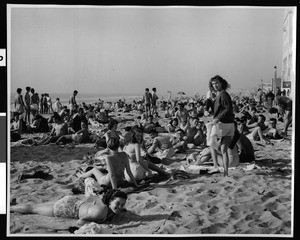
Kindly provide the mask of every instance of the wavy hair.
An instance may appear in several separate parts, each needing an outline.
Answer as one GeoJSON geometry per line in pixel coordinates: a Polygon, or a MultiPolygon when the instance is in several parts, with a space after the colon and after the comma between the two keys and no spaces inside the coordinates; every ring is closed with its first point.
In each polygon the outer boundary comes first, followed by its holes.
{"type": "Polygon", "coordinates": [[[230,88],[230,85],[225,79],[218,75],[217,75],[213,77],[212,77],[209,82],[209,88],[212,89],[213,89],[212,82],[218,80],[221,84],[223,90],[228,90],[226,89],[230,88]]]}

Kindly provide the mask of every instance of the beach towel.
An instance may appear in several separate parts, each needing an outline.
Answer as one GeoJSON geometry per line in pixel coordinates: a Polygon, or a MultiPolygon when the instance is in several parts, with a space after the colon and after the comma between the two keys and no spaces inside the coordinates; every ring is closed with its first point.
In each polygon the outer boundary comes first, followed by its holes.
{"type": "Polygon", "coordinates": [[[206,136],[207,145],[212,147],[217,150],[218,150],[218,139],[222,136],[220,131],[218,127],[219,126],[214,124],[210,122],[206,124],[207,132],[207,138],[206,136]]]}
{"type": "Polygon", "coordinates": [[[92,222],[87,224],[86,224],[79,228],[78,230],[74,231],[74,234],[111,234],[114,232],[110,229],[108,229],[103,226],[98,224],[94,222],[92,222]]]}

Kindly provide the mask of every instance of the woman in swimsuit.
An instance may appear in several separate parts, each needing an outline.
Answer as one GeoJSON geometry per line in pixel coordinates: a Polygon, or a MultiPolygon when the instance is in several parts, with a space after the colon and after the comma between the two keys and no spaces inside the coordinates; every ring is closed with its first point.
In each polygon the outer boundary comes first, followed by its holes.
{"type": "MultiPolygon", "coordinates": [[[[129,157],[129,162],[131,171],[135,179],[135,180],[139,181],[143,179],[147,176],[149,177],[153,175],[151,171],[152,170],[157,172],[160,174],[166,174],[164,171],[153,163],[145,159],[141,156],[142,145],[143,141],[143,133],[142,129],[137,126],[135,126],[131,128],[131,132],[132,136],[131,140],[128,144],[124,146],[123,151],[125,151],[129,157]]],[[[129,175],[125,174],[126,180],[130,181],[129,175]]]]}
{"type": "Polygon", "coordinates": [[[101,223],[105,221],[109,218],[123,210],[127,199],[127,194],[121,191],[110,190],[106,190],[103,195],[102,199],[98,196],[94,196],[86,197],[75,195],[69,195],[65,196],[54,202],[47,202],[36,204],[18,204],[10,207],[10,212],[16,212],[24,214],[36,214],[46,216],[55,217],[70,218],[79,219],[77,222],[78,225],[83,225],[87,223],[92,222],[101,223]]]}

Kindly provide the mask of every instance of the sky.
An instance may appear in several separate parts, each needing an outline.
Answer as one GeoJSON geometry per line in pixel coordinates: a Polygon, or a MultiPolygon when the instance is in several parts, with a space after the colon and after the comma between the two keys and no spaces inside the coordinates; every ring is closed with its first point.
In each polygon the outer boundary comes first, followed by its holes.
{"type": "Polygon", "coordinates": [[[65,7],[21,7],[12,5],[9,17],[8,52],[9,79],[11,92],[15,92],[18,87],[22,88],[24,94],[26,85],[32,87],[39,93],[71,93],[76,89],[81,94],[143,94],[145,88],[156,87],[158,95],[164,95],[168,91],[175,93],[183,91],[188,95],[200,94],[205,95],[208,89],[208,80],[218,74],[227,80],[231,86],[231,91],[236,91],[255,88],[260,81],[270,82],[274,75],[274,66],[276,66],[280,77],[282,61],[284,8],[275,7],[271,8],[257,8],[177,7],[93,7],[89,6],[65,7]]]}

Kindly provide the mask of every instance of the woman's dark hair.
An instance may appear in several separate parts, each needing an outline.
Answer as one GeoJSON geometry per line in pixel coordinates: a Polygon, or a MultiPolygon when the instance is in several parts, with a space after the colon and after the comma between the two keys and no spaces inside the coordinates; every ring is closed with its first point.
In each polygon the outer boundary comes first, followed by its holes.
{"type": "Polygon", "coordinates": [[[220,80],[219,81],[221,84],[223,90],[228,90],[226,89],[230,88],[230,84],[228,84],[228,82],[220,76],[219,75],[215,75],[217,76],[212,77],[209,82],[209,88],[212,89],[213,89],[212,82],[216,80],[220,80]]]}
{"type": "Polygon", "coordinates": [[[54,112],[52,116],[52,118],[54,118],[58,120],[59,121],[61,121],[61,116],[56,112],[54,112]]]}
{"type": "Polygon", "coordinates": [[[138,143],[137,139],[136,138],[136,132],[142,133],[143,135],[143,129],[140,127],[136,125],[131,128],[132,136],[132,142],[134,143],[138,143]]]}
{"type": "Polygon", "coordinates": [[[119,139],[115,137],[110,137],[107,142],[107,147],[112,150],[117,150],[119,147],[119,139]]]}
{"type": "Polygon", "coordinates": [[[115,124],[118,124],[117,120],[113,119],[108,123],[108,129],[111,130],[115,124]]]}
{"type": "Polygon", "coordinates": [[[109,203],[113,200],[118,197],[127,200],[127,194],[125,192],[113,189],[104,188],[103,192],[103,196],[102,200],[105,205],[109,205],[109,203]]]}

